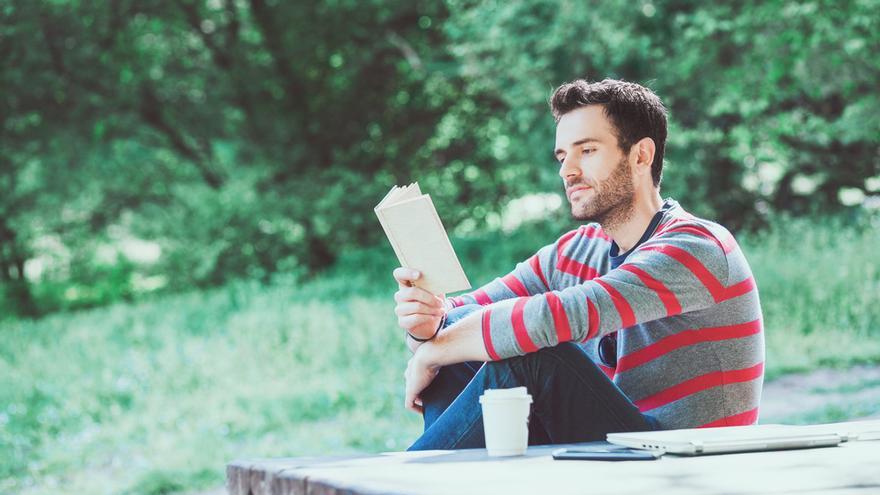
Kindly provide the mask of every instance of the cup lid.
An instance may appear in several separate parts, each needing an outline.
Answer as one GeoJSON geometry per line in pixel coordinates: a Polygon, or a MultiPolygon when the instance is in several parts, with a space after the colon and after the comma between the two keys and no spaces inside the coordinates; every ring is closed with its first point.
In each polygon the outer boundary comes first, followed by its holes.
{"type": "Polygon", "coordinates": [[[527,403],[532,403],[532,397],[529,395],[524,396],[506,397],[497,398],[493,397],[486,397],[485,395],[479,397],[479,401],[481,404],[490,402],[494,403],[513,402],[520,402],[524,401],[527,403]]]}
{"type": "Polygon", "coordinates": [[[525,399],[531,402],[532,398],[527,392],[526,387],[519,387],[504,389],[489,389],[485,390],[483,395],[479,398],[480,404],[485,401],[508,400],[521,400],[525,399]]]}

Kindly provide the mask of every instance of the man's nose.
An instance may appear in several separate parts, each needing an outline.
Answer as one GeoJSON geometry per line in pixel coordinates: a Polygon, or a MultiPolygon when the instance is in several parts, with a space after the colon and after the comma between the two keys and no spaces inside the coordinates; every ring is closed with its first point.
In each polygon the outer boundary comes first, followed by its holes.
{"type": "Polygon", "coordinates": [[[580,175],[581,171],[578,163],[572,155],[567,155],[563,160],[560,166],[559,175],[563,180],[567,181],[580,175]]]}

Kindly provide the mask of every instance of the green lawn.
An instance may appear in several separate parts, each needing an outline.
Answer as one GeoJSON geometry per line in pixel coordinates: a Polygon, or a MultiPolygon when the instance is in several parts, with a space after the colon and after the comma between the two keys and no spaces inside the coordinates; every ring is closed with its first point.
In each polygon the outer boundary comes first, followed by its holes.
{"type": "MultiPolygon", "coordinates": [[[[347,255],[335,269],[318,280],[300,284],[282,278],[269,287],[248,283],[233,284],[218,290],[172,296],[148,302],[52,316],[36,322],[6,321],[0,327],[0,493],[165,493],[223,484],[225,462],[233,458],[304,455],[403,449],[419,432],[420,419],[402,408],[402,374],[407,356],[392,310],[391,250],[385,246],[347,255]]],[[[768,376],[820,366],[842,366],[858,362],[880,362],[880,270],[875,249],[880,243],[879,229],[838,228],[830,221],[821,225],[800,221],[780,225],[767,235],[740,239],[756,273],[765,313],[768,376]]],[[[455,241],[473,283],[485,282],[537,247],[532,239],[548,237],[539,229],[523,230],[507,239],[455,241]]],[[[836,417],[846,413],[835,410],[822,417],[836,417]]]]}

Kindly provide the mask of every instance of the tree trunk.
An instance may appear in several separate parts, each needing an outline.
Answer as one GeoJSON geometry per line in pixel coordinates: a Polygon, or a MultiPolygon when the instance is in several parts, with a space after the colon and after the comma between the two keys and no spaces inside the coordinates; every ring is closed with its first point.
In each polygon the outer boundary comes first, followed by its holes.
{"type": "Polygon", "coordinates": [[[25,275],[24,267],[27,257],[20,248],[16,233],[3,218],[0,218],[0,280],[5,287],[4,296],[8,302],[7,306],[12,306],[18,316],[34,317],[39,315],[39,310],[32,293],[30,285],[25,275]]]}
{"type": "Polygon", "coordinates": [[[311,274],[323,269],[330,267],[337,259],[336,253],[324,238],[317,233],[312,221],[308,220],[304,222],[305,232],[305,246],[306,252],[301,259],[307,270],[311,274]]]}

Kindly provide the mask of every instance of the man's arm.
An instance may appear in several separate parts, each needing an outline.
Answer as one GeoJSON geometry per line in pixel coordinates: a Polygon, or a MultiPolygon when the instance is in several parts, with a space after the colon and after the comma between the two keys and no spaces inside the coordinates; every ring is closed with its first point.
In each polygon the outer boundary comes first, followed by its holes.
{"type": "Polygon", "coordinates": [[[485,310],[480,310],[470,314],[441,331],[436,338],[421,345],[416,353],[419,359],[423,359],[426,364],[437,367],[468,361],[489,361],[490,357],[486,350],[482,334],[482,320],[485,310]]]}
{"type": "MultiPolygon", "coordinates": [[[[420,274],[414,270],[402,267],[396,268],[393,275],[400,289],[395,294],[396,305],[395,309],[400,327],[406,330],[405,338],[407,347],[413,352],[423,343],[420,339],[431,339],[443,323],[443,318],[449,310],[467,304],[489,305],[502,300],[539,294],[549,290],[548,282],[559,246],[558,242],[544,247],[527,260],[517,264],[513,271],[503,277],[498,278],[469,293],[449,298],[439,295],[435,295],[415,286],[415,282],[420,278],[420,274]]],[[[561,239],[570,239],[573,232],[565,235],[561,239]]]]}
{"type": "MultiPolygon", "coordinates": [[[[488,307],[491,312],[484,320],[482,328],[486,349],[493,360],[522,355],[569,341],[582,341],[603,336],[632,326],[671,316],[700,310],[729,299],[750,293],[755,287],[750,273],[742,273],[743,279],[729,280],[728,248],[701,227],[695,225],[678,231],[656,236],[637,248],[620,267],[571,287],[534,296],[503,301],[488,307]]],[[[730,255],[741,259],[741,251],[730,255]]]]}
{"type": "Polygon", "coordinates": [[[406,379],[405,407],[416,412],[422,413],[422,405],[419,396],[424,389],[430,384],[442,366],[467,361],[489,361],[490,357],[486,350],[481,332],[484,309],[470,314],[441,331],[433,340],[423,343],[414,350],[414,355],[409,361],[405,375],[406,379]]]}
{"type": "Polygon", "coordinates": [[[503,277],[499,277],[471,292],[446,299],[447,304],[452,308],[468,304],[477,304],[485,306],[503,300],[519,297],[525,297],[542,293],[550,290],[550,281],[555,264],[559,241],[543,247],[536,253],[525,261],[518,263],[512,271],[503,277]]]}
{"type": "MultiPolygon", "coordinates": [[[[707,231],[691,227],[653,238],[633,252],[626,263],[602,276],[564,290],[508,300],[489,305],[440,333],[435,341],[418,349],[411,360],[407,373],[407,407],[418,410],[418,395],[441,366],[471,360],[496,360],[529,353],[567,341],[581,341],[612,333],[624,328],[665,317],[698,310],[740,296],[756,297],[752,292],[756,287],[749,271],[745,270],[743,279],[730,281],[727,255],[735,246],[719,242],[707,231]]],[[[760,310],[756,307],[755,319],[760,319],[760,310]]]]}
{"type": "Polygon", "coordinates": [[[583,243],[586,237],[591,242],[610,242],[610,238],[595,223],[567,232],[551,244],[545,246],[523,262],[518,263],[511,272],[488,283],[469,293],[449,298],[433,295],[413,285],[420,275],[413,270],[401,267],[394,270],[394,276],[401,288],[395,295],[399,326],[405,329],[409,335],[405,337],[407,346],[413,353],[423,343],[416,339],[430,339],[442,323],[442,316],[451,309],[468,304],[487,306],[503,301],[543,294],[551,290],[551,284],[559,263],[567,273],[590,269],[582,267],[562,254],[570,243],[583,243]]]}

